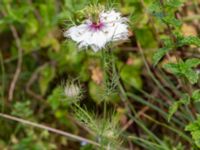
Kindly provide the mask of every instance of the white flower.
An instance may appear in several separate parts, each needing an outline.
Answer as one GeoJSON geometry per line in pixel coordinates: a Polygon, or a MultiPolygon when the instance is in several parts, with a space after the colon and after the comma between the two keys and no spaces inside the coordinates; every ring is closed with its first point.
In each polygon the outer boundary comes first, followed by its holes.
{"type": "Polygon", "coordinates": [[[79,44],[79,48],[84,48],[91,47],[95,52],[105,47],[107,43],[112,42],[124,40],[128,40],[128,27],[127,23],[128,19],[124,17],[123,16],[122,18],[120,13],[115,11],[116,10],[112,10],[108,11],[101,11],[98,15],[98,21],[92,21],[92,19],[89,19],[85,20],[83,24],[76,26],[71,27],[71,28],[64,33],[64,36],[70,38],[79,44]]]}

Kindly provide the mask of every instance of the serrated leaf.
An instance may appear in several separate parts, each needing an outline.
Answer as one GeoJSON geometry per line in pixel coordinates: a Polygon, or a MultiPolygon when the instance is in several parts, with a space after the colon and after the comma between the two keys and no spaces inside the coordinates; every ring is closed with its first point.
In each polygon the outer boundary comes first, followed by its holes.
{"type": "Polygon", "coordinates": [[[187,66],[191,68],[192,67],[197,67],[200,63],[200,59],[196,58],[190,58],[192,59],[187,59],[185,63],[186,63],[187,66]]]}
{"type": "Polygon", "coordinates": [[[166,24],[169,24],[175,27],[181,27],[182,23],[181,21],[171,16],[166,16],[166,17],[162,19],[166,24]]]}
{"type": "Polygon", "coordinates": [[[199,63],[200,62],[196,59],[190,59],[187,61],[188,60],[184,61],[186,62],[180,61],[179,62],[175,64],[173,63],[169,63],[164,65],[164,68],[170,71],[174,74],[180,76],[182,76],[188,79],[191,84],[193,84],[197,83],[197,82],[199,78],[199,74],[194,70],[193,71],[193,67],[198,65],[199,63]]]}
{"type": "Polygon", "coordinates": [[[200,130],[196,130],[192,132],[191,133],[194,140],[200,140],[200,130]]]}
{"type": "Polygon", "coordinates": [[[185,127],[185,131],[195,131],[200,129],[200,126],[195,122],[193,123],[191,123],[185,127]]]}
{"type": "Polygon", "coordinates": [[[186,94],[183,94],[181,99],[179,101],[180,104],[188,105],[190,102],[190,96],[189,95],[185,93],[186,94]]]}
{"type": "Polygon", "coordinates": [[[200,38],[193,36],[189,36],[187,37],[183,37],[179,39],[178,40],[178,46],[190,45],[194,45],[200,47],[200,38]]]}
{"type": "Polygon", "coordinates": [[[179,66],[177,64],[171,63],[167,63],[169,64],[165,64],[164,67],[166,69],[170,71],[175,74],[179,74],[180,72],[179,66]]]}
{"type": "Polygon", "coordinates": [[[185,127],[185,131],[190,131],[191,135],[192,135],[192,139],[193,139],[196,145],[196,146],[200,148],[200,118],[198,114],[197,115],[197,120],[196,120],[185,127]]]}
{"type": "Polygon", "coordinates": [[[200,148],[200,117],[197,113],[197,119],[193,122],[186,126],[185,129],[186,131],[190,131],[191,135],[192,135],[192,139],[193,139],[196,145],[196,146],[200,148]]]}
{"type": "Polygon", "coordinates": [[[178,110],[179,104],[178,102],[175,102],[170,106],[168,116],[168,121],[170,121],[175,112],[178,110]]]}
{"type": "Polygon", "coordinates": [[[167,47],[162,48],[158,49],[154,55],[153,56],[153,62],[154,66],[156,66],[160,60],[164,57],[165,54],[171,50],[171,48],[167,47]]]}
{"type": "Polygon", "coordinates": [[[186,73],[185,74],[186,78],[189,80],[191,84],[193,84],[197,83],[199,76],[199,74],[195,71],[191,70],[193,69],[188,69],[186,73]]]}
{"type": "Polygon", "coordinates": [[[15,115],[20,117],[29,118],[32,116],[33,112],[31,108],[30,107],[31,104],[30,101],[26,101],[22,102],[17,102],[15,103],[12,111],[12,115],[15,115]]]}
{"type": "Polygon", "coordinates": [[[200,89],[196,90],[192,93],[192,98],[194,102],[199,102],[200,100],[200,89]]]}

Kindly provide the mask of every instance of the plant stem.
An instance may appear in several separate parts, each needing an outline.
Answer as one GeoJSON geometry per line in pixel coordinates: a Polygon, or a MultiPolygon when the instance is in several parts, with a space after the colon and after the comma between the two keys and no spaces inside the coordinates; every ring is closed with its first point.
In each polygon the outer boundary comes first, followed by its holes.
{"type": "Polygon", "coordinates": [[[67,137],[71,139],[73,139],[79,141],[83,141],[85,142],[99,147],[101,145],[97,143],[96,142],[82,137],[75,135],[72,134],[65,131],[60,130],[53,128],[43,125],[39,124],[26,120],[19,118],[9,115],[1,113],[0,112],[0,117],[11,120],[15,121],[28,125],[42,129],[47,130],[51,132],[53,132],[67,137]]]}
{"type": "Polygon", "coordinates": [[[1,70],[2,74],[1,81],[2,79],[1,83],[2,81],[2,88],[1,93],[2,101],[1,99],[2,103],[2,107],[1,111],[4,112],[5,103],[4,100],[4,94],[5,90],[4,92],[5,88],[5,69],[3,59],[2,53],[0,53],[0,60],[1,68],[2,72],[1,70]]]}
{"type": "Polygon", "coordinates": [[[147,62],[144,55],[143,50],[139,42],[137,42],[138,47],[143,60],[148,73],[153,80],[162,92],[167,95],[170,99],[173,99],[168,92],[169,91],[166,91],[160,83],[155,77],[151,71],[147,62]]]}

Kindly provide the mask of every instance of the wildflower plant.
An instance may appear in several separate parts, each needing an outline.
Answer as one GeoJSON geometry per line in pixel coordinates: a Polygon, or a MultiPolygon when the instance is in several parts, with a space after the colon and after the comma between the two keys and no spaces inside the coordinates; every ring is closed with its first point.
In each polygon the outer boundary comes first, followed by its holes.
{"type": "Polygon", "coordinates": [[[121,16],[121,14],[113,9],[109,10],[105,10],[104,6],[98,5],[96,6],[92,6],[86,7],[83,11],[84,14],[86,14],[86,20],[84,20],[82,24],[78,25],[72,27],[66,31],[65,30],[64,36],[70,38],[78,44],[79,48],[88,48],[88,47],[92,48],[92,50],[96,52],[102,49],[106,48],[107,44],[113,42],[121,41],[129,39],[128,38],[128,31],[127,18],[121,16]]]}
{"type": "Polygon", "coordinates": [[[104,116],[100,119],[88,113],[86,109],[81,108],[79,104],[75,103],[75,113],[78,119],[84,123],[88,128],[92,130],[92,132],[96,134],[98,141],[103,148],[110,149],[115,149],[120,147],[119,140],[118,142],[120,132],[117,129],[117,124],[112,119],[115,117],[111,116],[106,117],[108,113],[106,104],[107,105],[108,101],[106,101],[109,96],[118,91],[119,75],[117,70],[114,56],[112,53],[111,44],[114,42],[124,41],[128,40],[128,18],[122,17],[120,13],[113,9],[106,10],[104,6],[100,5],[91,5],[87,7],[81,11],[86,14],[85,19],[82,24],[74,26],[65,31],[64,36],[70,38],[78,44],[79,49],[86,48],[91,48],[94,52],[101,51],[101,55],[102,65],[104,74],[104,79],[103,86],[105,90],[101,93],[101,102],[103,102],[103,112],[104,116]]]}

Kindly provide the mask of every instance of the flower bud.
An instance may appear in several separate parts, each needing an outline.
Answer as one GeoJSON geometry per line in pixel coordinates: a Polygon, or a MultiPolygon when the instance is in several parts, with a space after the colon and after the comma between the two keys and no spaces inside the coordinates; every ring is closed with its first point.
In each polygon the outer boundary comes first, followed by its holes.
{"type": "Polygon", "coordinates": [[[68,84],[67,82],[64,88],[64,94],[69,98],[78,98],[81,94],[81,89],[78,84],[76,84],[72,82],[68,82],[68,84]]]}

